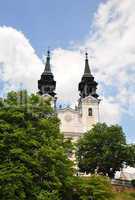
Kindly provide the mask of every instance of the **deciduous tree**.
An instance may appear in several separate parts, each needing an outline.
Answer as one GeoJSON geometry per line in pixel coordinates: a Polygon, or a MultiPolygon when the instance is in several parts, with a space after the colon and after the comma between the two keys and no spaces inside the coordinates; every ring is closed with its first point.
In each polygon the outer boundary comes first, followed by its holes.
{"type": "Polygon", "coordinates": [[[121,127],[117,125],[108,126],[104,123],[102,124],[98,123],[79,140],[77,148],[77,154],[79,170],[82,172],[91,173],[96,173],[94,172],[100,173],[104,175],[108,175],[110,177],[114,177],[114,175],[116,171],[121,169],[124,163],[132,165],[130,166],[134,165],[135,161],[135,152],[133,147],[131,144],[130,146],[126,144],[126,140],[125,135],[121,127]]]}
{"type": "MultiPolygon", "coordinates": [[[[73,175],[72,162],[68,158],[67,145],[64,140],[63,136],[60,132],[59,127],[59,121],[55,113],[51,107],[49,101],[44,101],[43,97],[35,95],[28,95],[26,91],[19,92],[11,92],[8,94],[6,99],[1,99],[0,104],[0,200],[11,200],[20,199],[18,200],[28,199],[32,200],[37,199],[54,199],[59,200],[67,183],[67,179],[73,175]]],[[[70,148],[69,141],[68,143],[68,148],[70,148]]]]}

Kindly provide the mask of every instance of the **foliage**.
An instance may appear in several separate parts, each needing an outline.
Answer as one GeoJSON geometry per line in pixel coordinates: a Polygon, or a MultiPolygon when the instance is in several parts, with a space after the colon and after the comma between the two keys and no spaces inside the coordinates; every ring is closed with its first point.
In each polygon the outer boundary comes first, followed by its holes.
{"type": "Polygon", "coordinates": [[[104,177],[100,176],[82,177],[76,177],[78,176],[74,177],[73,178],[71,182],[70,181],[71,185],[69,191],[65,196],[64,200],[112,200],[114,197],[112,190],[111,184],[110,183],[108,179],[104,177]]]}
{"type": "Polygon", "coordinates": [[[135,180],[134,178],[131,182],[131,183],[133,186],[134,188],[135,186],[135,180]]]}
{"type": "Polygon", "coordinates": [[[130,155],[128,156],[127,157],[127,161],[128,165],[130,165],[134,167],[135,167],[135,144],[131,144],[127,145],[127,155],[130,155]]]}
{"type": "Polygon", "coordinates": [[[37,198],[37,200],[60,200],[60,198],[58,192],[59,191],[54,191],[50,192],[42,190],[37,198]]]}
{"type": "MultiPolygon", "coordinates": [[[[6,99],[0,99],[0,173],[0,196],[1,200],[51,200],[87,200],[91,197],[94,200],[109,200],[113,198],[110,183],[106,178],[99,176],[93,176],[88,178],[74,177],[73,163],[68,158],[72,153],[73,146],[70,139],[65,140],[59,129],[59,121],[56,114],[50,105],[50,101],[45,101],[43,97],[34,94],[28,95],[26,91],[21,91],[19,92],[9,92],[6,99]]],[[[125,139],[119,136],[123,141],[125,145],[125,139]]],[[[133,148],[130,148],[129,152],[133,152],[133,148]]]]}
{"type": "MultiPolygon", "coordinates": [[[[0,194],[1,200],[13,200],[17,199],[21,200],[25,199],[30,200],[38,199],[39,200],[48,199],[59,200],[62,193],[68,182],[66,181],[72,176],[73,172],[72,167],[72,162],[68,159],[67,152],[67,144],[59,130],[59,121],[55,113],[52,109],[50,105],[50,101],[45,101],[44,98],[33,94],[29,96],[26,91],[21,91],[19,92],[11,92],[8,94],[6,99],[1,99],[0,104],[0,174],[0,194]]],[[[68,141],[68,148],[72,147],[68,141]]]]}
{"type": "Polygon", "coordinates": [[[84,134],[84,136],[79,140],[77,148],[78,148],[77,152],[77,156],[79,169],[81,172],[92,173],[96,173],[94,172],[100,173],[104,175],[108,174],[109,177],[114,177],[115,172],[121,169],[124,163],[132,165],[134,165],[135,161],[135,149],[133,145],[127,145],[126,142],[125,136],[121,127],[117,125],[107,126],[105,123],[101,124],[99,123],[95,125],[94,126],[91,130],[84,134]]]}
{"type": "Polygon", "coordinates": [[[124,192],[119,192],[115,193],[116,198],[114,199],[117,200],[134,200],[135,198],[135,192],[126,192],[122,191],[124,192]]]}

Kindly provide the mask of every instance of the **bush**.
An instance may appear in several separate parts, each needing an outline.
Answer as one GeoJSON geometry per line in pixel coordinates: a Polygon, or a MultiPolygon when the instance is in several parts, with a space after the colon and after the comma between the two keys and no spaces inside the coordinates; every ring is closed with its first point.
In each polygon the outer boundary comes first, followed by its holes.
{"type": "Polygon", "coordinates": [[[73,177],[69,190],[69,192],[67,192],[68,196],[65,196],[64,200],[112,200],[114,199],[114,195],[112,191],[112,187],[109,180],[105,177],[101,176],[93,176],[89,177],[73,177]]]}
{"type": "Polygon", "coordinates": [[[131,182],[134,188],[135,186],[135,179],[131,181],[131,182]]]}

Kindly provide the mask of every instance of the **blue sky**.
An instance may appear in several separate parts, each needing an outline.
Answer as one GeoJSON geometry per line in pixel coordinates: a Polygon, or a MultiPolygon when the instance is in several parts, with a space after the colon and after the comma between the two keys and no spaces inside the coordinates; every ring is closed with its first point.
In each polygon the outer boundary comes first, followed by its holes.
{"type": "Polygon", "coordinates": [[[101,0],[84,0],[86,1],[78,0],[67,0],[69,1],[63,0],[25,0],[21,1],[15,0],[5,0],[0,2],[0,26],[4,25],[11,26],[23,32],[27,37],[34,48],[37,52],[40,57],[44,51],[49,45],[52,49],[60,46],[67,48],[72,41],[76,42],[83,39],[89,31],[90,27],[90,23],[93,17],[93,14],[96,10],[98,5],[101,0]]]}
{"type": "MultiPolygon", "coordinates": [[[[101,0],[46,0],[25,0],[21,1],[15,0],[5,0],[0,2],[0,63],[4,63],[4,74],[6,74],[0,83],[0,89],[9,82],[18,85],[24,81],[25,88],[37,88],[37,81],[44,67],[40,63],[40,59],[48,47],[54,51],[53,54],[54,70],[56,73],[56,77],[58,88],[58,94],[67,99],[71,96],[72,101],[78,94],[78,90],[73,97],[75,87],[77,89],[77,85],[80,80],[82,73],[83,62],[81,57],[77,48],[73,50],[73,44],[79,48],[87,48],[90,53],[92,48],[92,53],[95,59],[91,60],[92,65],[92,70],[99,84],[100,89],[98,93],[105,98],[103,106],[105,110],[104,114],[104,118],[111,121],[113,123],[117,123],[117,122],[123,126],[129,142],[135,141],[134,133],[135,127],[135,94],[134,78],[135,73],[134,69],[135,61],[135,46],[133,42],[135,31],[134,27],[130,21],[134,20],[135,16],[134,11],[134,0],[126,1],[107,0],[109,1],[101,0]],[[20,48],[16,53],[12,50],[17,47],[19,43],[20,48]],[[2,28],[4,26],[15,28],[13,30],[2,28]],[[14,68],[21,73],[14,74],[14,68]],[[36,52],[36,56],[31,49],[31,45],[36,52]],[[17,32],[20,31],[24,34],[25,38],[20,34],[17,32]],[[31,66],[28,73],[27,70],[28,66],[31,66]],[[90,31],[93,30],[92,36],[90,36],[90,31]],[[95,24],[93,29],[90,24],[95,24]],[[93,18],[96,12],[97,18],[93,18]],[[9,68],[10,73],[6,73],[9,68]],[[72,69],[73,74],[69,73],[72,69]],[[103,7],[100,3],[104,3],[103,7]],[[24,49],[24,43],[26,50],[24,49]],[[20,66],[18,68],[18,62],[20,66]],[[65,89],[63,93],[63,88],[65,89]]],[[[1,74],[1,67],[0,69],[0,76],[1,74]]]]}

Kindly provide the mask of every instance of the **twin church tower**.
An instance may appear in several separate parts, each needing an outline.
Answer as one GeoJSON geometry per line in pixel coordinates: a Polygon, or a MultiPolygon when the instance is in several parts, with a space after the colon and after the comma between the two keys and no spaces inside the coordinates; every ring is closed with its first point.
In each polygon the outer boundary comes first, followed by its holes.
{"type": "Polygon", "coordinates": [[[84,74],[83,75],[81,81],[78,86],[78,89],[80,93],[80,97],[78,101],[78,106],[74,109],[73,109],[69,107],[63,109],[61,108],[57,109],[56,106],[56,99],[55,95],[56,95],[55,91],[56,87],[56,82],[53,75],[51,70],[50,59],[50,51],[48,51],[45,66],[45,68],[38,83],[39,94],[46,97],[51,97],[53,104],[53,105],[56,109],[59,118],[61,122],[61,130],[64,134],[65,137],[69,137],[73,139],[73,140],[77,140],[83,133],[92,128],[92,125],[98,122],[99,122],[99,107],[100,99],[98,99],[98,95],[96,92],[97,87],[97,83],[94,79],[94,77],[91,72],[89,65],[88,57],[88,53],[86,53],[85,64],[84,74]]]}

